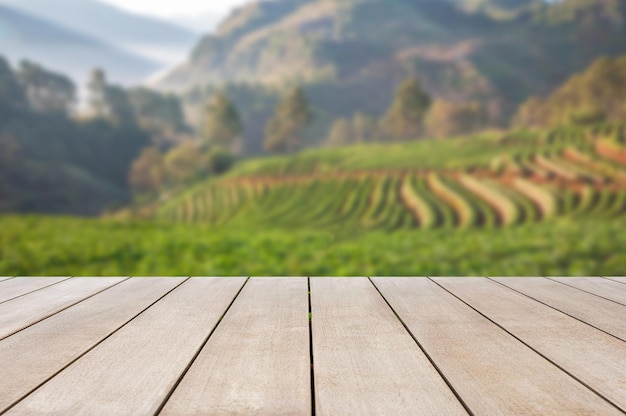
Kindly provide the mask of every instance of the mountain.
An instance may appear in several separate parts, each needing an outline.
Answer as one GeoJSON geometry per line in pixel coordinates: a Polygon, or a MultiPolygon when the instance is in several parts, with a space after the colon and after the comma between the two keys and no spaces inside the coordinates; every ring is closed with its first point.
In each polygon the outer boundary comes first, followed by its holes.
{"type": "Polygon", "coordinates": [[[0,54],[15,63],[21,59],[26,59],[40,63],[53,70],[61,72],[69,76],[79,83],[83,83],[92,69],[97,66],[104,68],[109,78],[116,82],[127,83],[135,83],[141,81],[159,68],[159,64],[108,45],[98,40],[62,27],[6,6],[0,5],[0,54]]]}
{"type": "Polygon", "coordinates": [[[626,52],[626,0],[563,0],[547,3],[542,0],[275,0],[254,2],[236,10],[218,27],[216,33],[204,36],[194,49],[189,59],[162,79],[161,87],[180,90],[227,82],[281,85],[296,82],[305,84],[315,105],[337,115],[351,114],[358,110],[379,114],[387,107],[398,83],[409,76],[417,76],[428,91],[437,97],[455,101],[480,100],[489,106],[492,117],[502,122],[510,116],[518,104],[531,95],[544,95],[602,54],[613,56],[626,52]]]}
{"type": "Polygon", "coordinates": [[[171,64],[181,59],[198,40],[198,36],[195,32],[181,27],[171,22],[128,12],[95,0],[0,0],[5,4],[56,24],[126,50],[166,64],[171,64]]]}

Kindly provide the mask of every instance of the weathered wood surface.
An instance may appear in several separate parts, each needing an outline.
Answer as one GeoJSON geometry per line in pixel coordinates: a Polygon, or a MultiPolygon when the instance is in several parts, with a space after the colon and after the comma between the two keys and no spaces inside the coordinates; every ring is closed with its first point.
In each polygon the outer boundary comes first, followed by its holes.
{"type": "MultiPolygon", "coordinates": [[[[435,363],[474,414],[482,415],[503,414],[546,414],[555,415],[590,414],[617,415],[622,414],[606,402],[474,310],[428,279],[405,278],[388,279],[380,278],[373,281],[413,335],[430,355],[435,363]],[[533,401],[526,397],[530,384],[533,386],[533,401]]],[[[471,286],[477,282],[468,282],[471,286]]]]}
{"type": "Polygon", "coordinates": [[[307,278],[278,279],[268,278],[254,278],[248,283],[215,331],[164,408],[162,415],[276,415],[280,414],[297,415],[309,415],[311,411],[311,395],[307,278]]]}
{"type": "Polygon", "coordinates": [[[169,415],[365,415],[369,414],[418,415],[609,415],[626,414],[626,363],[624,278],[308,278],[69,278],[65,280],[12,278],[0,282],[0,339],[0,415],[169,415]]]}
{"type": "Polygon", "coordinates": [[[183,281],[182,279],[134,278],[128,280],[22,331],[0,342],[0,413],[43,383],[121,327],[183,281]]]}
{"type": "Polygon", "coordinates": [[[555,277],[551,277],[550,279],[604,298],[621,304],[626,306],[626,285],[615,281],[598,277],[563,277],[559,278],[555,277]]]}
{"type": "MultiPolygon", "coordinates": [[[[596,392],[626,411],[626,343],[621,341],[586,324],[487,279],[437,278],[436,282],[533,349],[587,385],[592,386],[596,392]]],[[[598,397],[589,397],[587,393],[585,397],[593,403],[598,401],[598,397]]]]}
{"type": "Polygon", "coordinates": [[[68,279],[67,277],[63,278],[55,277],[35,277],[31,278],[25,277],[19,277],[17,278],[11,279],[0,286],[0,303],[16,298],[62,281],[68,279]]]}
{"type": "Polygon", "coordinates": [[[77,303],[110,287],[123,281],[125,278],[72,278],[37,291],[25,296],[13,299],[0,304],[0,339],[4,338],[77,303]]]}
{"type": "Polygon", "coordinates": [[[6,415],[117,415],[150,415],[157,411],[193,357],[236,295],[245,279],[190,279],[170,293],[154,306],[125,326],[91,351],[9,410],[6,415]]]}
{"type": "Polygon", "coordinates": [[[519,278],[495,278],[494,280],[504,285],[520,292],[538,301],[549,305],[558,310],[610,334],[626,342],[626,306],[621,305],[569,286],[544,278],[537,278],[521,277],[519,278]]]}
{"type": "Polygon", "coordinates": [[[14,277],[3,276],[0,276],[0,282],[11,279],[14,277]]]}
{"type": "Polygon", "coordinates": [[[315,372],[315,386],[316,414],[323,415],[466,415],[467,413],[441,377],[395,316],[367,278],[312,278],[311,283],[313,361],[315,372]]]}
{"type": "Polygon", "coordinates": [[[626,277],[606,277],[604,278],[608,279],[622,283],[626,283],[626,277]]]}

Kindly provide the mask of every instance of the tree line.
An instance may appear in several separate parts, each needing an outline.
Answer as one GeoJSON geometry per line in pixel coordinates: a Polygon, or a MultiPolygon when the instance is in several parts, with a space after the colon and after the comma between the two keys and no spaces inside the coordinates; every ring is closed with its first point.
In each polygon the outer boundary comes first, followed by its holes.
{"type": "Polygon", "coordinates": [[[131,194],[127,176],[131,166],[143,148],[150,145],[157,133],[170,136],[165,130],[180,131],[187,129],[179,100],[174,96],[161,94],[140,88],[125,89],[109,83],[103,71],[95,70],[90,78],[87,104],[79,102],[78,89],[71,79],[27,60],[21,62],[14,68],[0,56],[0,212],[38,212],[92,215],[129,202],[131,194]]]}
{"type": "Polygon", "coordinates": [[[622,121],[626,119],[626,55],[612,59],[607,57],[598,59],[584,71],[569,78],[566,82],[544,98],[538,97],[531,97],[521,105],[513,120],[513,125],[521,127],[542,128],[555,127],[561,125],[583,125],[615,121],[622,121]]]}

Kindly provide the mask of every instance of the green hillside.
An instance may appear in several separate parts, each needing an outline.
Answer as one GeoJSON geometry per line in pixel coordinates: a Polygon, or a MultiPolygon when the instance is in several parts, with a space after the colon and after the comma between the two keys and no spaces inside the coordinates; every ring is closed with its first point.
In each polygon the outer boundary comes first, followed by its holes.
{"type": "Polygon", "coordinates": [[[186,63],[165,77],[161,86],[180,91],[179,96],[138,88],[129,89],[109,84],[103,71],[91,72],[88,111],[74,113],[76,87],[64,77],[27,62],[15,69],[0,59],[0,212],[20,215],[0,215],[0,275],[623,275],[626,214],[626,58],[612,58],[626,53],[626,0],[259,0],[234,10],[214,34],[205,36],[186,63]],[[98,219],[28,216],[32,214],[104,215],[98,219]]]}
{"type": "Polygon", "coordinates": [[[521,132],[479,137],[382,146],[375,144],[331,150],[311,150],[294,157],[256,159],[241,163],[226,176],[198,184],[163,201],[122,211],[114,218],[91,220],[21,216],[0,216],[0,274],[15,275],[471,275],[623,275],[625,234],[616,231],[626,226],[626,125],[617,124],[580,128],[564,128],[543,132],[521,132]]]}
{"type": "Polygon", "coordinates": [[[160,205],[155,215],[161,220],[182,223],[200,223],[224,226],[321,229],[349,233],[375,229],[389,231],[434,228],[494,228],[546,221],[554,217],[575,218],[616,218],[626,213],[626,165],[619,155],[626,153],[626,128],[620,124],[581,128],[563,128],[541,133],[521,132],[479,137],[389,145],[372,144],[329,150],[310,150],[297,156],[252,160],[241,164],[225,177],[200,184],[160,205]]]}

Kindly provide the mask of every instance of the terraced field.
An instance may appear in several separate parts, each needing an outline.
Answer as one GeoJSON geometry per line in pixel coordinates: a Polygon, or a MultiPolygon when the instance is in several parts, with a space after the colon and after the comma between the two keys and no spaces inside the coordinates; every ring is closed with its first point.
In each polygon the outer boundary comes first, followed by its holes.
{"type": "Polygon", "coordinates": [[[383,230],[451,228],[491,228],[515,226],[556,217],[580,218],[590,216],[611,218],[626,214],[626,129],[622,126],[596,126],[592,128],[567,128],[543,134],[518,133],[466,143],[431,142],[428,148],[424,142],[409,145],[403,156],[395,147],[387,153],[376,146],[372,146],[370,158],[376,158],[376,163],[367,161],[366,148],[362,146],[353,150],[360,155],[351,159],[350,148],[341,149],[331,158],[326,150],[306,154],[298,165],[293,159],[248,162],[227,177],[207,183],[169,201],[158,212],[159,219],[177,222],[219,225],[266,225],[279,227],[363,230],[378,229],[383,230]],[[410,156],[416,148],[415,163],[410,164],[410,156]],[[456,157],[454,164],[448,160],[456,157]]]}

